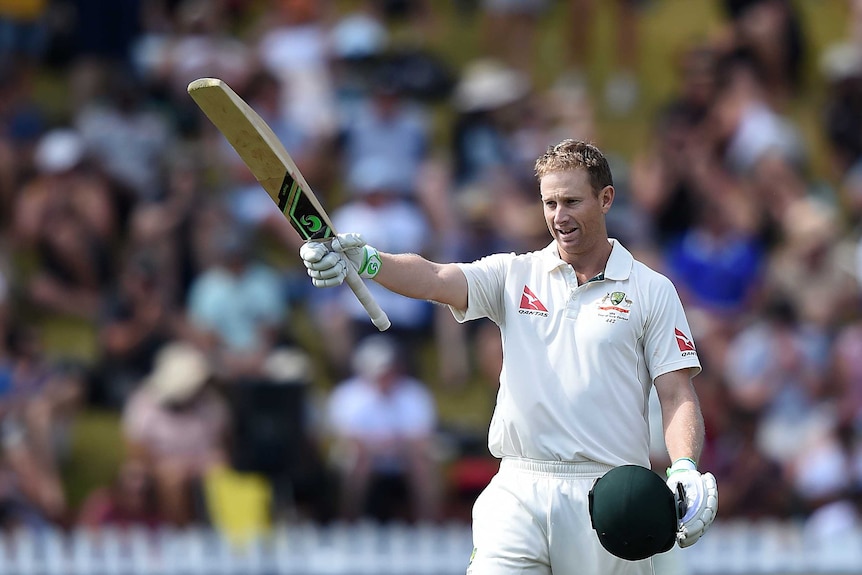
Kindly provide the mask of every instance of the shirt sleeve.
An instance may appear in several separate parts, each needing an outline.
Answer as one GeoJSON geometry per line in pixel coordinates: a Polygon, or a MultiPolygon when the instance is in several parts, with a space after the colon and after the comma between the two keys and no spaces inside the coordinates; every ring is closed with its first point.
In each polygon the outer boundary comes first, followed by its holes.
{"type": "Polygon", "coordinates": [[[460,324],[466,321],[487,317],[499,326],[505,317],[504,302],[504,291],[506,279],[514,254],[495,254],[470,263],[464,263],[458,264],[466,276],[468,285],[468,305],[466,310],[458,310],[450,306],[451,313],[460,324]]]}
{"type": "Polygon", "coordinates": [[[663,276],[659,277],[650,287],[652,303],[645,325],[644,342],[644,354],[648,369],[653,380],[663,374],[690,367],[692,377],[700,373],[701,367],[692,335],[679,295],[670,280],[663,276]]]}

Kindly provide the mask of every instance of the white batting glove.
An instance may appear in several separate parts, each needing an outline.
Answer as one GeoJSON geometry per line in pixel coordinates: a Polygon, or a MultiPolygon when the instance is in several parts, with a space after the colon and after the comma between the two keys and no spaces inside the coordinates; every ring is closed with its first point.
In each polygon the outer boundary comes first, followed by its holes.
{"type": "Polygon", "coordinates": [[[673,493],[677,503],[684,511],[679,522],[679,530],[677,536],[679,546],[684,548],[694,544],[698,540],[714,521],[718,505],[717,483],[713,475],[707,472],[702,474],[698,472],[694,461],[688,458],[681,458],[676,460],[668,470],[668,477],[667,484],[673,493]]]}
{"type": "Polygon", "coordinates": [[[367,245],[359,234],[339,234],[331,242],[309,241],[301,246],[300,255],[314,286],[320,288],[341,285],[347,276],[347,262],[354,267],[361,277],[372,278],[376,275],[380,268],[380,259],[378,251],[374,248],[367,245]]]}
{"type": "Polygon", "coordinates": [[[372,279],[379,273],[381,266],[381,260],[378,250],[367,244],[362,236],[356,233],[346,233],[344,234],[338,234],[331,242],[333,250],[343,254],[350,262],[356,270],[360,277],[367,279],[372,279]]]}
{"type": "Polygon", "coordinates": [[[316,241],[307,241],[300,249],[300,255],[314,286],[320,288],[341,285],[346,277],[347,273],[347,264],[341,255],[333,251],[328,243],[316,241]]]}

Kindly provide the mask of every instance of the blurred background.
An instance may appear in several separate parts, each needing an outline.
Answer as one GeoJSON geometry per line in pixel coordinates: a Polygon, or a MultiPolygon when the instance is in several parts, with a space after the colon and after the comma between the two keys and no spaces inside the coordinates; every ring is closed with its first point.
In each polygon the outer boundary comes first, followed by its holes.
{"type": "MultiPolygon", "coordinates": [[[[500,335],[489,321],[457,326],[447,310],[371,288],[394,325],[379,335],[348,289],[313,290],[299,260],[297,236],[242,163],[185,93],[196,77],[221,77],[270,123],[341,230],[359,232],[383,251],[417,252],[437,261],[468,261],[493,252],[533,250],[548,243],[531,166],[547,146],[569,137],[594,141],[609,157],[618,191],[608,227],[636,256],[674,280],[686,307],[704,370],[696,379],[708,437],[700,467],[716,474],[722,495],[719,517],[711,534],[661,567],[667,573],[862,573],[862,41],[862,1],[842,0],[0,0],[0,573],[460,573],[469,559],[471,503],[497,469],[485,444],[500,368],[500,335]]],[[[656,433],[653,464],[660,474],[669,462],[656,433]]]]}

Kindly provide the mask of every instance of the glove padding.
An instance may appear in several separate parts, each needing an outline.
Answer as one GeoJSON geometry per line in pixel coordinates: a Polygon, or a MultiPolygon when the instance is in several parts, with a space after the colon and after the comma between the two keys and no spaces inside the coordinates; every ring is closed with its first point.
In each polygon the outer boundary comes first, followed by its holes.
{"type": "Polygon", "coordinates": [[[680,547],[684,548],[692,545],[698,540],[714,521],[717,512],[718,502],[717,484],[714,476],[708,472],[702,474],[695,469],[692,461],[688,466],[689,460],[682,461],[678,460],[669,470],[667,484],[673,493],[679,508],[683,511],[680,519],[677,540],[680,547]]]}
{"type": "Polygon", "coordinates": [[[319,287],[331,287],[343,284],[348,272],[348,261],[362,278],[370,279],[376,276],[380,269],[381,262],[378,250],[366,244],[361,235],[352,233],[338,235],[329,242],[313,241],[306,242],[300,249],[300,255],[314,286],[319,287]]]}

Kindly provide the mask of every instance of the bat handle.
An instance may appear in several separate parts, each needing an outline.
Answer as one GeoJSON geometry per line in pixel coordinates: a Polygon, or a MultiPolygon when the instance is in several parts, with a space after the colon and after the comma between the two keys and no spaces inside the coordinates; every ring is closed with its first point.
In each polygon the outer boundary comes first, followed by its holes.
{"type": "Polygon", "coordinates": [[[376,301],[355,269],[349,262],[346,262],[347,272],[346,279],[347,283],[369,315],[373,324],[381,331],[387,330],[391,325],[389,318],[376,301]]]}

